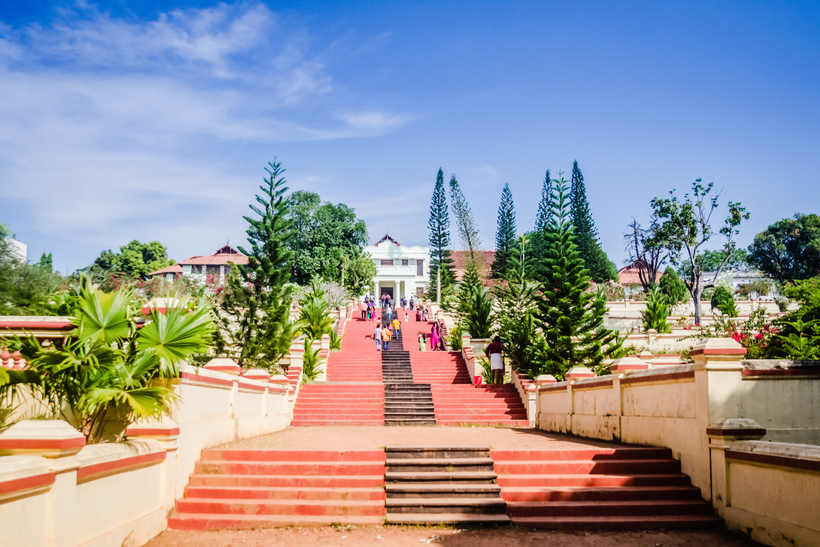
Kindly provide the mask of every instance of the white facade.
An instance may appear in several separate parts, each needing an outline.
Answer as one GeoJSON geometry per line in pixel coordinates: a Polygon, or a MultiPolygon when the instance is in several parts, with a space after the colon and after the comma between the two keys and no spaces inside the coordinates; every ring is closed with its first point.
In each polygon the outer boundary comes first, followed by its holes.
{"type": "Polygon", "coordinates": [[[770,300],[778,295],[776,284],[767,278],[758,270],[724,270],[715,282],[715,272],[705,272],[701,275],[701,279],[707,283],[724,284],[734,292],[737,292],[742,285],[746,285],[756,281],[765,281],[769,283],[770,287],[770,294],[761,298],[770,300]]]}
{"type": "Polygon", "coordinates": [[[7,244],[10,257],[26,263],[27,260],[27,245],[13,238],[4,238],[7,244]]]}
{"type": "Polygon", "coordinates": [[[377,273],[371,293],[377,298],[384,294],[390,294],[397,303],[402,298],[415,297],[425,291],[428,285],[429,275],[430,256],[429,247],[415,246],[403,246],[386,234],[379,242],[365,249],[376,265],[377,273]]]}

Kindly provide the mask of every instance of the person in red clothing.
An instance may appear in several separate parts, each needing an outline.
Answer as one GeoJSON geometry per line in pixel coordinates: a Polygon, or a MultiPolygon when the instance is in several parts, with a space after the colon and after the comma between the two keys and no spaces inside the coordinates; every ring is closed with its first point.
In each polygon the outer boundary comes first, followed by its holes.
{"type": "Polygon", "coordinates": [[[493,383],[498,384],[503,383],[504,369],[502,350],[503,350],[500,337],[496,336],[490,344],[485,349],[485,354],[490,360],[491,369],[493,376],[493,383]]]}

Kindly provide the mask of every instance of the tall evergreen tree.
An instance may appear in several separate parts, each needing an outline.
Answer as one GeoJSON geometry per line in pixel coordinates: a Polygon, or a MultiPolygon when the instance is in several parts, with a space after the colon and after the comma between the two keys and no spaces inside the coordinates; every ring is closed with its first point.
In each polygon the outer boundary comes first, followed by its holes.
{"type": "Polygon", "coordinates": [[[442,289],[452,284],[455,277],[453,271],[453,261],[450,255],[450,236],[449,231],[450,221],[443,172],[441,167],[438,171],[430,208],[430,218],[428,222],[428,227],[430,231],[429,242],[431,248],[430,281],[428,292],[434,300],[438,300],[437,289],[437,277],[439,268],[441,268],[441,277],[442,289]]]}
{"type": "Polygon", "coordinates": [[[614,264],[610,261],[600,246],[598,235],[590,211],[585,189],[584,179],[577,161],[574,161],[571,180],[570,199],[571,217],[574,228],[577,248],[586,266],[593,281],[600,282],[615,279],[616,273],[614,264]]]}
{"type": "Polygon", "coordinates": [[[548,168],[542,187],[541,198],[538,207],[535,226],[533,231],[530,235],[529,253],[532,264],[540,264],[541,260],[546,256],[546,244],[545,235],[551,222],[551,198],[553,191],[553,182],[548,168]]]}
{"type": "Polygon", "coordinates": [[[492,266],[493,277],[498,278],[503,277],[506,273],[510,266],[510,259],[513,253],[516,240],[516,224],[513,197],[508,184],[505,185],[502,191],[500,204],[498,212],[496,239],[496,250],[494,262],[492,266]]]}
{"type": "Polygon", "coordinates": [[[237,363],[244,368],[276,369],[277,363],[288,351],[294,336],[294,327],[290,320],[292,290],[290,284],[292,253],[287,246],[293,236],[292,223],[289,219],[289,200],[284,196],[288,190],[280,162],[275,159],[266,170],[269,176],[260,187],[262,194],[256,195],[255,200],[261,206],[249,205],[258,218],[243,216],[249,225],[246,231],[250,250],[238,246],[239,251],[248,256],[248,264],[241,267],[233,267],[228,277],[226,290],[218,312],[221,324],[221,331],[228,343],[238,349],[237,363]]]}
{"type": "Polygon", "coordinates": [[[568,215],[567,181],[562,177],[556,181],[552,207],[553,219],[547,231],[548,253],[541,266],[542,299],[537,299],[538,309],[537,316],[546,341],[540,374],[551,374],[561,379],[571,367],[580,365],[598,369],[606,352],[604,347],[616,339],[614,333],[602,327],[606,310],[604,300],[591,291],[589,273],[577,248],[574,231],[568,215]]]}
{"type": "Polygon", "coordinates": [[[459,235],[463,247],[469,251],[471,261],[476,263],[477,257],[477,251],[480,250],[481,242],[477,227],[472,212],[456,178],[453,174],[449,183],[452,203],[459,235]]]}

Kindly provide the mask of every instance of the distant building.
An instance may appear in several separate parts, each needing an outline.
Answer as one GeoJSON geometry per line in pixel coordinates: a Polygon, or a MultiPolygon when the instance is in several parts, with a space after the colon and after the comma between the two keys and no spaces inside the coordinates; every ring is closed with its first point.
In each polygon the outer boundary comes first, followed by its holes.
{"type": "MultiPolygon", "coordinates": [[[[649,277],[648,269],[644,262],[637,260],[618,270],[618,282],[622,285],[626,286],[631,285],[641,285],[640,277],[640,273],[643,269],[645,277],[649,277]]],[[[663,271],[657,271],[654,282],[658,283],[662,275],[663,271]]]]}
{"type": "Polygon", "coordinates": [[[210,278],[222,282],[230,269],[230,263],[238,265],[248,265],[248,258],[230,245],[225,245],[213,254],[205,256],[194,255],[181,261],[176,264],[150,273],[149,276],[161,276],[168,280],[172,280],[180,275],[194,276],[204,282],[210,278]]]}
{"type": "MultiPolygon", "coordinates": [[[[721,272],[720,276],[715,279],[715,272],[705,272],[701,274],[701,279],[703,283],[708,283],[718,285],[724,285],[735,293],[739,291],[744,286],[756,282],[763,282],[769,284],[769,294],[762,298],[774,298],[777,294],[776,285],[759,270],[727,270],[721,272]]],[[[759,297],[763,296],[755,293],[754,297],[759,297]]]]}
{"type": "MultiPolygon", "coordinates": [[[[488,250],[478,250],[474,252],[478,266],[479,276],[486,280],[490,277],[491,269],[495,259],[495,255],[496,251],[488,250]]],[[[451,251],[450,255],[453,261],[454,272],[457,280],[461,280],[471,259],[471,255],[469,250],[451,251]]]]}
{"type": "Polygon", "coordinates": [[[377,274],[374,280],[373,293],[377,298],[384,294],[389,294],[395,301],[413,296],[419,296],[425,291],[428,284],[430,256],[429,247],[415,246],[403,246],[387,234],[375,244],[365,248],[365,252],[369,254],[376,266],[377,274]]]}

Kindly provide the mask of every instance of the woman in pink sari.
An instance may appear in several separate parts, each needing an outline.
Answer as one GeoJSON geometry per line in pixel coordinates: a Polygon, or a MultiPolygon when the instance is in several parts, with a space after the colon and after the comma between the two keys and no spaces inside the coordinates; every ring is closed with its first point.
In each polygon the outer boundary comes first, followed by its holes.
{"type": "Polygon", "coordinates": [[[435,351],[439,350],[440,341],[438,335],[438,326],[434,323],[431,329],[431,340],[432,350],[435,351]]]}

